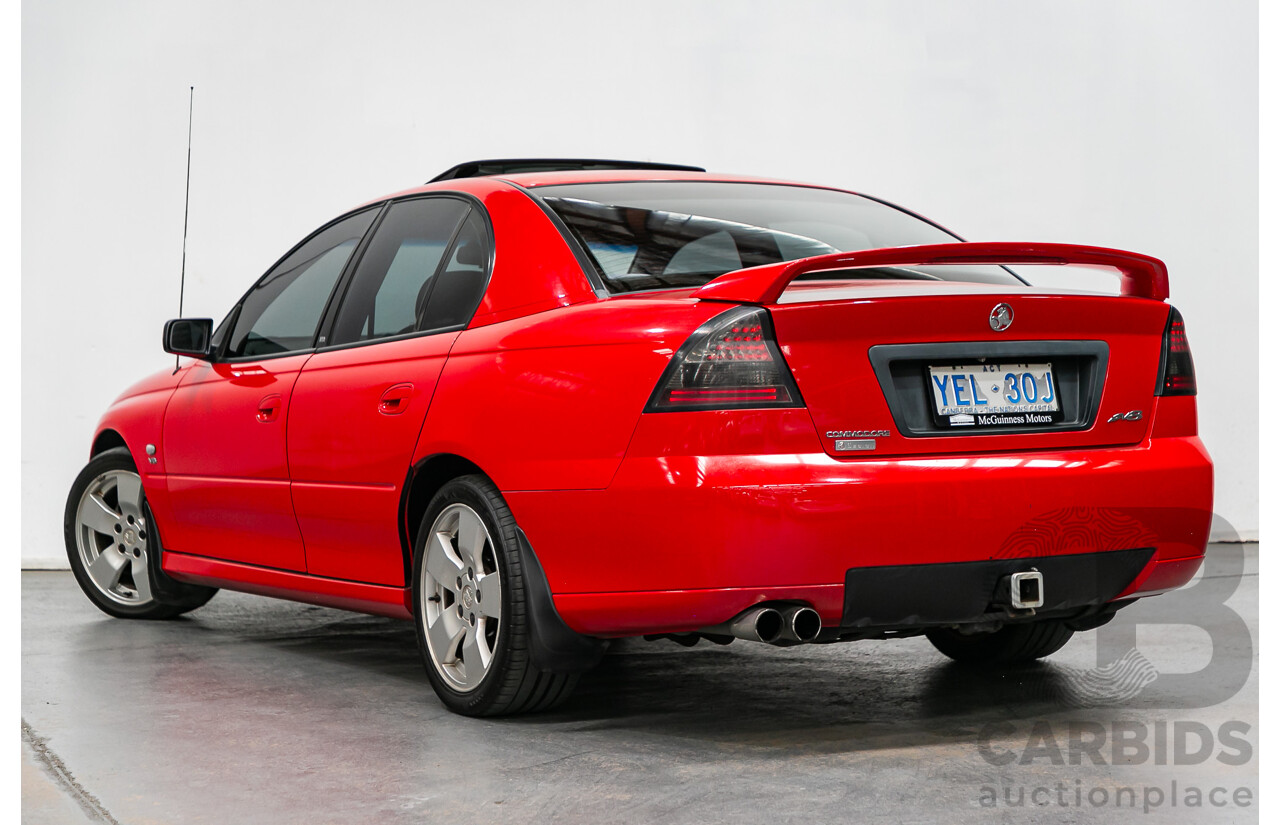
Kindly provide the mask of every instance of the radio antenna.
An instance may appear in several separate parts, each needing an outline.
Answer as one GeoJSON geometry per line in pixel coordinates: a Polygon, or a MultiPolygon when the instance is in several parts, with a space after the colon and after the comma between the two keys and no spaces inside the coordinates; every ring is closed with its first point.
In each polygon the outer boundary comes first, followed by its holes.
{"type": "MultiPolygon", "coordinates": [[[[185,266],[189,208],[190,175],[191,167],[192,120],[193,112],[194,86],[191,86],[189,92],[189,113],[186,180],[184,203],[184,219],[180,281],[179,312],[177,317],[182,318],[185,287],[185,266]]],[[[180,360],[179,356],[175,355],[175,374],[179,367],[180,360]]]]}

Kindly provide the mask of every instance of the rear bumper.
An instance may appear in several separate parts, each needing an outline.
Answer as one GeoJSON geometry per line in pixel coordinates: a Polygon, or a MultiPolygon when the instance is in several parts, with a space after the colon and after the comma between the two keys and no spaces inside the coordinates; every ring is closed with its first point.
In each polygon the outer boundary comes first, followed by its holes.
{"type": "MultiPolygon", "coordinates": [[[[578,633],[606,636],[687,631],[721,622],[762,600],[799,600],[812,604],[829,626],[846,620],[846,581],[851,569],[948,564],[1152,548],[1150,556],[1118,593],[1098,593],[1103,600],[1148,595],[1182,586],[1193,576],[1203,558],[1212,510],[1212,465],[1198,437],[1169,437],[1121,448],[927,458],[839,460],[820,452],[747,455],[628,455],[607,490],[503,492],[543,565],[560,615],[578,633]]],[[[920,568],[945,587],[948,568],[920,568]]]]}

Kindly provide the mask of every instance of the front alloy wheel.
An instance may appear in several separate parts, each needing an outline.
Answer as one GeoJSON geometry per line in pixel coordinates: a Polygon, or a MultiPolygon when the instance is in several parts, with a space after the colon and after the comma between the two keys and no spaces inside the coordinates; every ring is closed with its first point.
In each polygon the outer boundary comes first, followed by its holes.
{"type": "Polygon", "coordinates": [[[97,607],[112,616],[123,618],[170,618],[204,605],[218,590],[176,582],[159,570],[160,540],[147,504],[140,476],[127,448],[115,448],[95,455],[72,484],[64,515],[64,537],[70,566],[82,590],[97,607]]]}
{"type": "Polygon", "coordinates": [[[150,604],[153,600],[147,569],[147,524],[143,512],[143,496],[141,480],[136,472],[120,469],[111,469],[95,476],[80,496],[76,524],[76,548],[80,562],[100,595],[120,605],[135,607],[150,604]]]}

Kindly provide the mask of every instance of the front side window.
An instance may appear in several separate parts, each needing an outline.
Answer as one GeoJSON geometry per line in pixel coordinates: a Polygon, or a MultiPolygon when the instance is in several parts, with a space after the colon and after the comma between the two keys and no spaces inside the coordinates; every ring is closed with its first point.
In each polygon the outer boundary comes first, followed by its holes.
{"type": "Polygon", "coordinates": [[[338,315],[330,344],[339,345],[452,327],[466,322],[475,306],[461,306],[454,295],[460,288],[469,296],[483,291],[488,260],[487,237],[481,217],[466,201],[451,197],[435,197],[396,202],[380,225],[359,263],[338,315]]]}
{"type": "Polygon", "coordinates": [[[319,232],[291,253],[262,278],[243,300],[228,346],[227,355],[231,357],[265,356],[311,348],[329,297],[350,256],[376,216],[377,208],[372,208],[348,217],[319,232]]]}
{"type": "MultiPolygon", "coordinates": [[[[533,190],[563,221],[587,253],[610,293],[700,286],[729,271],[830,253],[883,247],[954,242],[959,239],[929,223],[893,207],[856,194],[812,187],[705,181],[638,181],[626,182],[548,185],[533,190]]],[[[1011,284],[1021,283],[1011,273],[998,267],[953,267],[859,269],[858,278],[948,279],[1011,284]]],[[[801,279],[832,278],[832,273],[814,273],[801,279]]]]}

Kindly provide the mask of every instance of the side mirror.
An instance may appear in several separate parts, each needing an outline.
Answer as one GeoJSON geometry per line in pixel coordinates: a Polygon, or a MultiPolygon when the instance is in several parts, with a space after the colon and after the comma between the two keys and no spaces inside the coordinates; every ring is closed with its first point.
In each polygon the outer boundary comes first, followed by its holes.
{"type": "Polygon", "coordinates": [[[163,334],[163,345],[165,351],[172,354],[192,356],[198,358],[207,358],[210,354],[210,344],[213,322],[211,318],[198,318],[196,319],[178,319],[170,320],[165,323],[163,334]]]}

